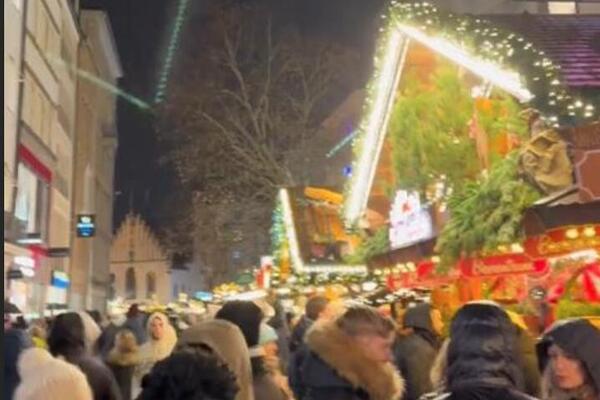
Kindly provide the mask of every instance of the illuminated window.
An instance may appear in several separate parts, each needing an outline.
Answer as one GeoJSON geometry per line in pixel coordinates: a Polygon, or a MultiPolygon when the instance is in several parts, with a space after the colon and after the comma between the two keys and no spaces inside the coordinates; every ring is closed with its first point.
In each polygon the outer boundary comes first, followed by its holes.
{"type": "Polygon", "coordinates": [[[577,7],[576,2],[572,2],[550,1],[548,4],[548,12],[551,14],[577,14],[577,7]]]}
{"type": "Polygon", "coordinates": [[[20,235],[24,236],[29,235],[35,235],[44,240],[47,232],[49,200],[49,185],[45,182],[23,163],[19,163],[18,167],[17,188],[17,194],[15,208],[15,217],[20,227],[20,235]]]}
{"type": "Polygon", "coordinates": [[[156,278],[154,273],[153,272],[149,272],[146,276],[146,296],[147,298],[151,298],[154,293],[155,295],[156,289],[156,278]]]}

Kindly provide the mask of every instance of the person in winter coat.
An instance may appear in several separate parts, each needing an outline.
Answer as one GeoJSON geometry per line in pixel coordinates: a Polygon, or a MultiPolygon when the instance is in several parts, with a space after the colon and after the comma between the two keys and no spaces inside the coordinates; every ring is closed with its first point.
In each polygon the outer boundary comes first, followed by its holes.
{"type": "Polygon", "coordinates": [[[524,385],[522,388],[524,392],[532,396],[538,396],[540,393],[540,388],[541,376],[538,367],[538,362],[536,352],[536,341],[528,331],[527,326],[522,318],[517,314],[507,311],[507,313],[513,323],[517,328],[517,352],[520,357],[520,362],[524,380],[524,385]]]}
{"type": "Polygon", "coordinates": [[[552,326],[545,334],[537,347],[537,351],[540,369],[543,373],[542,396],[543,400],[600,400],[600,331],[587,320],[579,319],[573,320],[561,321],[552,326]]]}
{"type": "Polygon", "coordinates": [[[245,340],[249,349],[253,378],[253,387],[255,398],[262,400],[286,400],[288,397],[282,389],[276,382],[274,373],[267,368],[265,356],[266,356],[265,349],[259,344],[260,328],[264,315],[260,307],[250,301],[230,301],[223,306],[216,314],[216,318],[228,321],[238,326],[244,335],[245,340]]]}
{"type": "Polygon", "coordinates": [[[47,350],[39,348],[32,348],[25,351],[19,360],[18,367],[22,380],[16,390],[14,400],[63,400],[67,399],[86,400],[92,400],[93,396],[92,391],[85,376],[79,368],[64,361],[53,357],[47,350]]]}
{"type": "Polygon", "coordinates": [[[47,342],[46,337],[47,339],[47,334],[45,329],[39,321],[31,325],[29,332],[34,345],[36,347],[42,348],[47,350],[48,348],[47,342]]]}
{"type": "Polygon", "coordinates": [[[136,304],[132,304],[127,313],[127,318],[123,328],[127,329],[133,332],[136,337],[137,342],[140,346],[145,343],[147,339],[147,333],[144,324],[144,317],[143,313],[139,310],[139,306],[136,304]]]}
{"type": "Polygon", "coordinates": [[[306,333],[310,328],[314,322],[318,320],[325,311],[329,302],[327,298],[320,296],[314,296],[307,301],[305,308],[305,314],[301,318],[292,331],[289,348],[291,353],[294,353],[303,347],[304,339],[306,333]]]}
{"type": "Polygon", "coordinates": [[[177,342],[177,335],[167,316],[159,312],[152,314],[149,318],[147,324],[147,335],[149,339],[140,348],[139,354],[140,356],[140,363],[136,368],[133,381],[133,398],[137,397],[141,388],[141,382],[144,376],[150,372],[155,363],[168,357],[173,350],[177,342]]]}
{"type": "Polygon", "coordinates": [[[33,346],[33,344],[27,333],[22,330],[14,328],[10,328],[4,332],[3,348],[4,362],[3,399],[11,400],[15,390],[20,381],[20,378],[18,368],[18,361],[20,356],[24,351],[33,346]]]}
{"type": "Polygon", "coordinates": [[[404,390],[404,381],[391,361],[393,360],[392,346],[395,338],[395,325],[392,320],[381,315],[373,308],[362,306],[353,306],[335,320],[316,322],[307,334],[305,354],[302,358],[303,362],[290,372],[290,384],[297,400],[396,400],[401,398],[404,390]]]}
{"type": "Polygon", "coordinates": [[[278,347],[278,355],[281,361],[281,369],[287,369],[290,357],[290,349],[291,331],[286,317],[284,308],[280,300],[278,300],[274,295],[271,300],[276,314],[267,322],[277,333],[278,339],[277,343],[278,347]]]}
{"type": "Polygon", "coordinates": [[[91,338],[94,336],[85,333],[84,321],[78,313],[69,312],[56,317],[48,338],[48,343],[49,349],[53,356],[60,357],[80,368],[85,375],[92,390],[95,400],[113,400],[120,399],[120,392],[118,386],[112,373],[104,363],[99,359],[92,356],[88,350],[91,338]]]}
{"type": "Polygon", "coordinates": [[[116,335],[114,348],[109,353],[106,358],[106,362],[113,373],[120,388],[123,400],[132,400],[132,381],[135,368],[139,365],[141,360],[137,343],[134,334],[128,330],[122,330],[116,335]]]}
{"type": "Polygon", "coordinates": [[[234,400],[238,389],[235,376],[217,356],[209,351],[200,349],[185,349],[176,351],[164,360],[157,363],[144,381],[143,391],[137,400],[234,400]]]}
{"type": "Polygon", "coordinates": [[[224,320],[208,320],[195,325],[183,332],[179,341],[178,347],[183,349],[188,348],[199,350],[209,351],[225,363],[231,372],[235,375],[237,385],[239,390],[234,400],[255,400],[252,388],[252,373],[249,354],[245,339],[241,331],[236,325],[224,320]]]}
{"type": "Polygon", "coordinates": [[[456,314],[451,324],[449,340],[445,342],[432,369],[432,375],[437,378],[433,384],[439,391],[422,396],[421,399],[450,400],[529,400],[534,399],[517,389],[523,385],[522,367],[519,363],[516,326],[512,323],[507,313],[498,306],[490,302],[474,302],[463,306],[456,314]]]}
{"type": "MultiPolygon", "coordinates": [[[[121,330],[125,322],[125,316],[113,313],[108,315],[108,324],[103,330],[97,342],[97,346],[100,357],[105,360],[109,353],[114,347],[117,333],[121,330]]],[[[137,337],[136,342],[137,344],[137,337]]]]}
{"type": "Polygon", "coordinates": [[[289,386],[287,378],[282,370],[279,349],[279,336],[273,327],[263,322],[260,327],[259,344],[264,350],[265,355],[264,360],[265,367],[269,371],[278,387],[286,394],[289,399],[293,398],[293,394],[289,386]]]}
{"type": "Polygon", "coordinates": [[[440,311],[433,308],[428,304],[424,303],[408,309],[403,316],[403,329],[398,336],[394,348],[394,357],[396,365],[406,381],[406,392],[402,400],[418,400],[420,396],[433,390],[430,379],[430,373],[432,365],[441,344],[440,337],[443,327],[440,311]]]}

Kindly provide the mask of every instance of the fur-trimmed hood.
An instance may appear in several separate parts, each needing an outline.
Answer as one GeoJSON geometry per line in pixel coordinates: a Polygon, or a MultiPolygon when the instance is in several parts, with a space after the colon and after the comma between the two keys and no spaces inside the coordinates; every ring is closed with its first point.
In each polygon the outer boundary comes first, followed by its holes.
{"type": "Polygon", "coordinates": [[[130,366],[135,366],[141,363],[141,357],[138,351],[132,352],[122,352],[115,348],[113,348],[109,353],[106,359],[106,363],[110,364],[123,367],[130,366]]]}
{"type": "Polygon", "coordinates": [[[404,392],[405,385],[404,381],[392,363],[380,363],[370,360],[349,336],[342,332],[333,321],[316,322],[306,335],[306,343],[309,349],[320,358],[340,376],[351,384],[356,389],[360,388],[366,392],[371,400],[390,400],[399,399],[404,392]]]}

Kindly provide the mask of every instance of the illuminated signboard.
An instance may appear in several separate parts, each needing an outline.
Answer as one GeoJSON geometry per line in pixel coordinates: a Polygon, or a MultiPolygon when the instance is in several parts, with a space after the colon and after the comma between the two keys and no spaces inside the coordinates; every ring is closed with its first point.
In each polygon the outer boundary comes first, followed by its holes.
{"type": "Polygon", "coordinates": [[[70,285],[70,281],[68,276],[65,272],[61,271],[53,271],[52,273],[51,282],[51,286],[54,287],[61,289],[65,289],[69,287],[70,285]]]}
{"type": "Polygon", "coordinates": [[[411,192],[400,190],[396,195],[390,213],[390,229],[389,236],[391,249],[396,249],[409,246],[417,242],[429,239],[433,236],[433,230],[432,219],[428,208],[421,205],[419,194],[416,192],[411,192]]]}
{"type": "Polygon", "coordinates": [[[81,214],[77,216],[77,223],[76,228],[78,237],[85,238],[93,237],[95,234],[95,215],[91,214],[81,214]]]}

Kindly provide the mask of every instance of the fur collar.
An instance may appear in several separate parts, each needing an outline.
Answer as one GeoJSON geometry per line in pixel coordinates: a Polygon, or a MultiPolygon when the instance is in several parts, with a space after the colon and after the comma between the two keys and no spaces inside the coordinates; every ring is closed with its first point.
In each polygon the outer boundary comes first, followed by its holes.
{"type": "Polygon", "coordinates": [[[110,352],[107,357],[107,363],[123,367],[128,366],[133,366],[138,365],[141,361],[139,353],[137,351],[124,353],[117,350],[113,348],[110,352]]]}
{"type": "Polygon", "coordinates": [[[352,340],[337,327],[334,322],[316,322],[306,335],[306,342],[309,348],[314,352],[327,364],[331,367],[343,378],[349,382],[355,387],[365,390],[369,395],[371,400],[392,400],[400,398],[404,391],[404,381],[394,366],[390,363],[382,364],[368,359],[352,340]]]}

